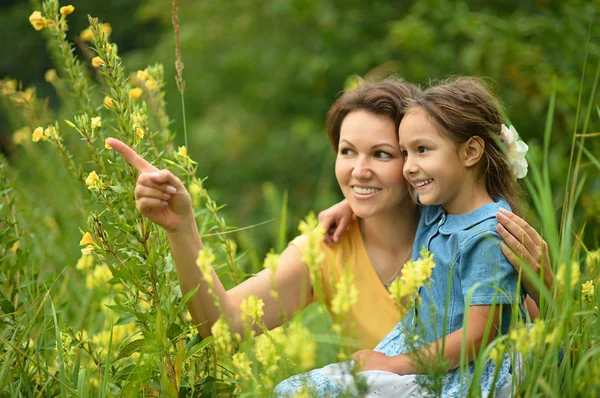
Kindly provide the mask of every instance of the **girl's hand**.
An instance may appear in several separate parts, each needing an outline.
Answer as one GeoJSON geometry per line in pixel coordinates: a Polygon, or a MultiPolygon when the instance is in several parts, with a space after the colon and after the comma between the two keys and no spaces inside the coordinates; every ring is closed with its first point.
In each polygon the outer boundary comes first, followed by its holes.
{"type": "Polygon", "coordinates": [[[409,358],[405,355],[401,355],[389,357],[382,353],[369,350],[361,350],[354,353],[352,357],[355,362],[355,367],[357,371],[368,371],[375,370],[386,371],[402,375],[409,374],[414,374],[415,370],[410,363],[409,358]]]}
{"type": "Polygon", "coordinates": [[[326,232],[324,239],[325,243],[330,246],[334,243],[338,242],[340,238],[347,229],[354,215],[347,201],[343,200],[337,204],[319,213],[318,218],[319,223],[323,226],[326,232]]]}
{"type": "Polygon", "coordinates": [[[194,214],[190,195],[181,180],[167,170],[160,170],[149,163],[127,145],[119,140],[109,137],[108,144],[115,150],[132,166],[140,172],[136,183],[135,192],[136,207],[141,214],[162,227],[168,232],[177,232],[189,217],[194,218],[194,214]]]}
{"type": "MultiPolygon", "coordinates": [[[[553,283],[553,273],[550,264],[550,260],[548,246],[536,230],[531,227],[527,222],[513,213],[501,208],[497,215],[498,224],[497,231],[504,241],[501,247],[504,254],[518,273],[520,271],[522,262],[527,263],[539,278],[543,267],[544,273],[544,285],[549,291],[552,287],[553,283]]],[[[539,306],[539,291],[533,282],[524,271],[522,274],[522,283],[526,291],[535,301],[539,306]]]]}

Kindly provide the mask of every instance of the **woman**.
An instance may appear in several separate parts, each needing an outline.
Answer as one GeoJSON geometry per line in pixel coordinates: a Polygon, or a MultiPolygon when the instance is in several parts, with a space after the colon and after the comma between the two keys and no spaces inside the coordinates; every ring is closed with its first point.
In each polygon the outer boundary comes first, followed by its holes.
{"type": "MultiPolygon", "coordinates": [[[[398,130],[405,101],[418,90],[415,86],[396,79],[387,79],[380,82],[363,82],[359,87],[342,95],[328,112],[327,129],[330,141],[337,153],[336,176],[344,195],[357,217],[336,246],[321,245],[326,257],[321,266],[325,302],[329,305],[336,278],[346,263],[351,267],[359,294],[351,313],[357,327],[358,349],[372,349],[397,323],[400,316],[385,287],[399,272],[402,265],[410,256],[419,215],[402,175],[403,159],[398,147],[398,130]]],[[[278,303],[270,295],[272,278],[270,270],[265,270],[226,292],[213,270],[214,292],[220,299],[221,309],[216,306],[196,262],[199,252],[203,247],[196,225],[190,196],[182,182],[168,170],[159,170],[147,162],[126,145],[114,138],[107,142],[140,172],[135,189],[136,206],[140,213],[164,228],[169,240],[183,295],[199,286],[198,293],[186,304],[193,320],[203,338],[211,334],[210,329],[224,311],[234,332],[245,333],[241,318],[240,303],[246,296],[253,295],[264,301],[264,323],[269,330],[279,326],[315,299],[307,265],[301,259],[306,242],[304,237],[296,238],[283,252],[274,278],[279,296],[278,303]],[[282,307],[288,319],[280,317],[282,307]]],[[[503,228],[500,233],[507,245],[505,253],[516,269],[521,264],[513,251],[530,262],[539,274],[541,254],[545,243],[531,227],[514,215],[499,220],[503,228]]],[[[549,267],[544,265],[547,275],[549,267]]]]}

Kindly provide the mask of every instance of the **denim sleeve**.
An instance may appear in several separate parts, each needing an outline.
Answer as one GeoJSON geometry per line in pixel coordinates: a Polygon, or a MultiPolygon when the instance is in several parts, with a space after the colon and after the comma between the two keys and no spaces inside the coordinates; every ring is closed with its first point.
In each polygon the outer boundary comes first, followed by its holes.
{"type": "Polygon", "coordinates": [[[500,244],[500,239],[496,232],[491,230],[478,232],[466,240],[460,249],[459,264],[458,263],[462,293],[466,297],[469,291],[475,284],[479,283],[472,295],[470,305],[508,304],[515,302],[517,278],[517,273],[501,251],[500,244]]]}

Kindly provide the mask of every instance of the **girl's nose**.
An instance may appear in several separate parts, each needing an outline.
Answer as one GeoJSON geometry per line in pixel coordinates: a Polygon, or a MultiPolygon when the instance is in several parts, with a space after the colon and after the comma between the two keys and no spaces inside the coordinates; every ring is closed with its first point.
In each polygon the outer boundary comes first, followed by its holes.
{"type": "Polygon", "coordinates": [[[418,167],[415,161],[411,160],[411,158],[410,157],[406,157],[404,161],[404,165],[403,168],[404,174],[413,174],[417,172],[418,171],[418,167]]]}
{"type": "Polygon", "coordinates": [[[352,171],[352,177],[359,179],[368,179],[372,177],[372,171],[368,160],[362,157],[360,157],[356,162],[352,171]]]}

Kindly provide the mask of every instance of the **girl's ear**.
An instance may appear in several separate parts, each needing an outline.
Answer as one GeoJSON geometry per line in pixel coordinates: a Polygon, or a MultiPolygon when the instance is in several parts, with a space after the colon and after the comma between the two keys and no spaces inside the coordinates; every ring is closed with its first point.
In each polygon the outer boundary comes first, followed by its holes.
{"type": "Polygon", "coordinates": [[[477,164],[484,154],[485,148],[485,143],[483,139],[478,136],[473,136],[469,140],[462,144],[462,154],[463,162],[466,167],[471,167],[477,164]]]}

